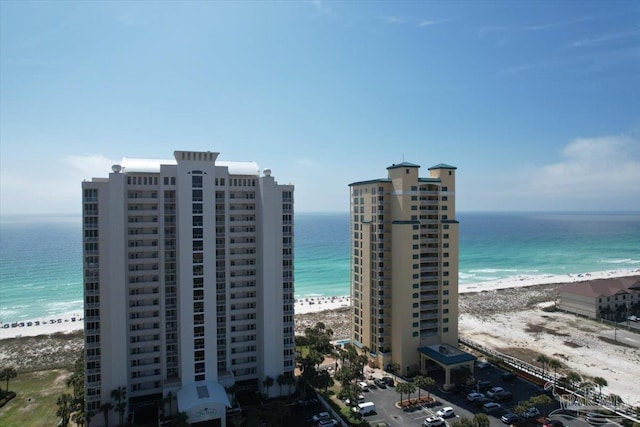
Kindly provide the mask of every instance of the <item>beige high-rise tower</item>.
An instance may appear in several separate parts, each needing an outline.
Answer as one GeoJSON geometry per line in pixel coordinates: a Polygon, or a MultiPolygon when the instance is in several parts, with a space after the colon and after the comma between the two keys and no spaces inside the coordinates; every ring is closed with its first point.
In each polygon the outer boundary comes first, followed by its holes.
{"type": "Polygon", "coordinates": [[[371,363],[385,369],[396,364],[404,376],[435,369],[443,369],[446,375],[445,385],[450,382],[450,370],[460,365],[473,366],[473,356],[457,350],[458,334],[458,226],[455,202],[455,167],[441,163],[429,169],[429,177],[419,177],[419,165],[404,162],[388,167],[388,178],[361,181],[350,184],[352,342],[359,347],[368,349],[371,363]]]}

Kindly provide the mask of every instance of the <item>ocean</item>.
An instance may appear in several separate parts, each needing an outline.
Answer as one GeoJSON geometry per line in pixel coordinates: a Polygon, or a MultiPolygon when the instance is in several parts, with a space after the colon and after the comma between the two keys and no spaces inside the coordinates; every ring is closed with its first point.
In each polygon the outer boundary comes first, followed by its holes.
{"type": "MultiPolygon", "coordinates": [[[[640,270],[640,213],[481,213],[459,212],[457,218],[460,222],[460,287],[483,282],[521,277],[574,275],[601,271],[640,270]]],[[[0,323],[31,319],[46,319],[82,313],[82,266],[81,221],[79,217],[0,217],[0,323]]],[[[295,217],[295,297],[349,295],[349,213],[298,213],[295,217]]]]}

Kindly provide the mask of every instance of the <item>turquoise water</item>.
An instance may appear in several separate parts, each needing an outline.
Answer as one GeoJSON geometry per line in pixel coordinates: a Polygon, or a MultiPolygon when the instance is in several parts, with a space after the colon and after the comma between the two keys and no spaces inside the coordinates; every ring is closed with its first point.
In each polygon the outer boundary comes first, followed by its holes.
{"type": "MultiPolygon", "coordinates": [[[[460,285],[524,276],[576,274],[609,270],[640,270],[640,214],[510,213],[459,213],[460,229],[460,285]]],[[[30,319],[45,319],[82,312],[82,281],[81,222],[79,217],[1,217],[0,222],[0,322],[30,319]]],[[[349,294],[349,217],[348,213],[326,214],[299,213],[295,218],[295,296],[336,296],[349,294]]]]}

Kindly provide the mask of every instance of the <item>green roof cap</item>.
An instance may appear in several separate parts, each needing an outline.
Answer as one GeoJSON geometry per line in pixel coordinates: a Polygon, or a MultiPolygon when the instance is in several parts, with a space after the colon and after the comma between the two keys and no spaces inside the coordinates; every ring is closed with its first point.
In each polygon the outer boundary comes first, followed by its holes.
{"type": "Polygon", "coordinates": [[[388,170],[391,169],[407,167],[415,168],[419,168],[421,166],[411,163],[407,162],[403,162],[398,164],[394,164],[391,166],[387,167],[388,170]]]}
{"type": "Polygon", "coordinates": [[[457,168],[457,167],[443,163],[439,163],[441,164],[438,164],[429,168],[428,169],[428,170],[441,169],[449,169],[456,170],[457,168]]]}

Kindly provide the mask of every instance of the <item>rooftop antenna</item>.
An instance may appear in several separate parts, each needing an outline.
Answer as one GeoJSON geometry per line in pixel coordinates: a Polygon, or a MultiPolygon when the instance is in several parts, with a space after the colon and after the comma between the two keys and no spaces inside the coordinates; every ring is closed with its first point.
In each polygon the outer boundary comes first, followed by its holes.
{"type": "Polygon", "coordinates": [[[405,159],[404,161],[404,152],[402,155],[402,161],[404,164],[405,159]]]}

